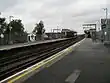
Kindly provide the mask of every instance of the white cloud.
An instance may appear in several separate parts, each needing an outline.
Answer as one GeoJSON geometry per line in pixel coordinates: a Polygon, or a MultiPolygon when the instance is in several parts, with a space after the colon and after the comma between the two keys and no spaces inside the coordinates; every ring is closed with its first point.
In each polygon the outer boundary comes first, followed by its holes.
{"type": "MultiPolygon", "coordinates": [[[[27,30],[30,32],[31,32],[35,24],[41,20],[43,20],[45,24],[46,31],[50,31],[52,27],[53,28],[57,28],[55,27],[60,26],[62,28],[69,28],[75,30],[79,31],[77,32],[82,32],[82,27],[80,26],[84,23],[95,22],[101,18],[102,17],[104,17],[104,10],[103,12],[102,8],[106,7],[107,3],[107,1],[103,0],[17,0],[14,5],[7,5],[10,7],[3,8],[1,8],[5,10],[3,12],[4,16],[14,15],[17,19],[18,18],[22,19],[26,29],[27,30]]],[[[2,4],[6,5],[5,3],[2,4]]],[[[108,6],[110,7],[109,3],[108,6]]],[[[8,4],[8,1],[7,2],[8,4]]]]}

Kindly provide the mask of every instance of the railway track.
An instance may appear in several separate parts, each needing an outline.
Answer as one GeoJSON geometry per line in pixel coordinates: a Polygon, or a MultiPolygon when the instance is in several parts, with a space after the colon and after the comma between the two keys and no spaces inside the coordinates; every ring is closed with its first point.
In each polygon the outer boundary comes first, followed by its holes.
{"type": "Polygon", "coordinates": [[[40,61],[51,56],[52,55],[64,49],[77,42],[84,38],[84,37],[81,36],[77,38],[72,38],[65,40],[61,41],[57,41],[53,43],[48,43],[44,44],[46,43],[40,45],[36,45],[31,47],[22,48],[18,48],[13,50],[7,51],[7,54],[5,51],[0,53],[1,54],[3,54],[0,57],[0,80],[2,80],[22,70],[27,68],[27,67],[31,66],[40,61]]]}

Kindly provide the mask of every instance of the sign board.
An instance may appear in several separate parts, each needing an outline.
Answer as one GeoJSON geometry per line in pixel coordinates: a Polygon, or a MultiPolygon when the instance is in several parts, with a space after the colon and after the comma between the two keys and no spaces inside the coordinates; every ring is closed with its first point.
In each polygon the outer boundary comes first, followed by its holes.
{"type": "MultiPolygon", "coordinates": [[[[110,19],[105,20],[107,19],[101,19],[101,25],[107,24],[106,25],[107,31],[110,31],[110,19]]],[[[100,27],[103,29],[103,26],[100,27]]]]}
{"type": "Polygon", "coordinates": [[[105,20],[107,19],[101,19],[101,25],[106,24],[110,26],[110,19],[105,20]]]}

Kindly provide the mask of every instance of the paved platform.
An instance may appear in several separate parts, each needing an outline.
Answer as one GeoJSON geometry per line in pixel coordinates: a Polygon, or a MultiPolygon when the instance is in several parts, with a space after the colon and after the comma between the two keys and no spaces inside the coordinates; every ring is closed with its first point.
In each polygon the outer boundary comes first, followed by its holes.
{"type": "Polygon", "coordinates": [[[53,42],[67,39],[69,38],[63,38],[61,39],[55,39],[51,40],[39,41],[32,42],[22,43],[9,45],[4,45],[0,46],[0,51],[3,50],[9,50],[10,49],[22,47],[34,45],[44,43],[53,42]]]}
{"type": "Polygon", "coordinates": [[[52,65],[43,69],[29,78],[24,82],[22,83],[110,83],[110,48],[105,47],[103,44],[99,43],[94,43],[89,39],[85,39],[76,49],[64,57],[63,58],[52,65]]]}

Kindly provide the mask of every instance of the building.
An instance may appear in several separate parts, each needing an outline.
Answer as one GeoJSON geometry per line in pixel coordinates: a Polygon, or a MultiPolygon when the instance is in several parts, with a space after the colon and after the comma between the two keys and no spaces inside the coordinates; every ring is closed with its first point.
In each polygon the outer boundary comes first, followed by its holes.
{"type": "Polygon", "coordinates": [[[64,38],[77,36],[77,32],[75,31],[73,31],[69,29],[62,29],[61,32],[54,32],[46,33],[46,35],[47,35],[49,39],[53,39],[64,38]]]}
{"type": "Polygon", "coordinates": [[[29,33],[27,37],[28,42],[34,42],[36,39],[35,40],[36,36],[36,35],[32,33],[29,33]]]}
{"type": "Polygon", "coordinates": [[[75,31],[73,31],[69,29],[62,29],[61,33],[63,38],[66,37],[72,37],[77,36],[77,32],[75,31]]]}
{"type": "Polygon", "coordinates": [[[61,33],[57,32],[59,33],[52,32],[47,33],[45,34],[47,35],[49,39],[55,39],[62,38],[61,33]]]}

